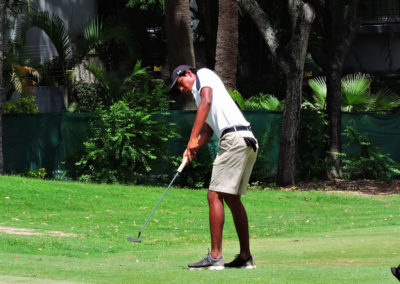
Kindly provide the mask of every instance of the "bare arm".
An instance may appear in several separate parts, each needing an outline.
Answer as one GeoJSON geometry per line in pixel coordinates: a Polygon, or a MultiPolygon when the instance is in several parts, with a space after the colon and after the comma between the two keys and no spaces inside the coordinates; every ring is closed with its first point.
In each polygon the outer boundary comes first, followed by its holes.
{"type": "Polygon", "coordinates": [[[184,156],[187,155],[190,162],[193,159],[197,153],[198,149],[207,142],[212,135],[212,130],[205,122],[211,108],[212,98],[212,89],[207,87],[206,87],[201,90],[201,101],[199,106],[197,112],[195,120],[187,147],[186,152],[185,150],[184,156]]]}

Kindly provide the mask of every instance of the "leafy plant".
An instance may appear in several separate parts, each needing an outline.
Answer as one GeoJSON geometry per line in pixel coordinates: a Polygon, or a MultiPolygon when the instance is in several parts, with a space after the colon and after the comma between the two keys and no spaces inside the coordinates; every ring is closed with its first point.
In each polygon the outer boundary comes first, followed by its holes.
{"type": "Polygon", "coordinates": [[[39,110],[37,105],[35,102],[35,97],[31,96],[26,96],[28,97],[19,97],[14,101],[5,101],[2,106],[4,115],[5,114],[32,114],[39,113],[39,110]]]}
{"type": "MultiPolygon", "coordinates": [[[[149,74],[137,64],[131,75],[119,83],[118,96],[109,98],[108,102],[112,102],[111,106],[105,105],[98,107],[96,111],[96,116],[91,122],[91,131],[93,135],[85,144],[85,150],[83,156],[77,164],[81,172],[81,180],[112,183],[116,182],[129,183],[144,182],[147,175],[151,169],[151,162],[155,160],[162,161],[164,157],[164,143],[176,135],[168,121],[157,121],[152,118],[152,113],[166,110],[169,102],[168,97],[163,94],[164,86],[158,81],[153,80],[149,74]]],[[[113,96],[109,92],[107,96],[113,96]]],[[[112,90],[108,87],[107,91],[112,90]]]]}
{"type": "Polygon", "coordinates": [[[256,96],[250,97],[249,99],[245,100],[241,94],[236,90],[227,90],[232,98],[242,110],[254,110],[265,109],[279,111],[283,111],[284,104],[280,101],[274,96],[270,94],[266,94],[260,93],[256,96]]]}
{"type": "Polygon", "coordinates": [[[96,108],[102,103],[102,98],[105,96],[101,93],[104,92],[98,84],[88,83],[76,82],[72,84],[72,92],[78,103],[77,108],[76,106],[76,111],[85,112],[95,112],[96,108]]]}
{"type": "Polygon", "coordinates": [[[45,179],[47,173],[45,168],[40,168],[36,170],[28,169],[23,176],[24,176],[32,178],[45,179]]]}
{"type": "Polygon", "coordinates": [[[370,111],[372,108],[372,97],[369,91],[371,81],[369,75],[365,74],[358,73],[348,75],[342,79],[341,84],[341,95],[342,109],[345,111],[370,111]]]}
{"type": "Polygon", "coordinates": [[[85,153],[77,165],[82,168],[81,179],[98,182],[117,183],[115,182],[128,183],[133,183],[142,182],[146,178],[146,174],[151,170],[150,161],[158,158],[162,158],[163,148],[163,143],[172,137],[171,131],[168,131],[168,124],[152,120],[150,113],[143,110],[131,109],[124,101],[120,101],[111,106],[109,110],[102,107],[97,108],[96,118],[91,123],[91,129],[94,136],[84,143],[85,147],[85,153]]]}
{"type": "Polygon", "coordinates": [[[379,151],[378,147],[372,144],[370,140],[364,135],[363,135],[353,127],[347,127],[343,134],[349,139],[348,145],[353,145],[357,150],[353,153],[349,154],[341,153],[335,153],[340,156],[342,160],[345,177],[352,179],[365,179],[388,180],[392,174],[400,174],[399,165],[391,159],[389,154],[384,154],[379,151]]]}
{"type": "Polygon", "coordinates": [[[31,67],[27,66],[23,66],[16,63],[11,63],[12,69],[11,81],[16,91],[23,96],[33,96],[33,91],[32,87],[37,86],[40,79],[40,76],[37,70],[31,67]]]}
{"type": "Polygon", "coordinates": [[[326,108],[326,99],[327,93],[326,78],[324,77],[315,77],[317,78],[310,79],[308,83],[314,92],[314,96],[313,97],[314,101],[313,103],[309,103],[309,105],[314,106],[318,109],[323,110],[326,108]]]}
{"type": "Polygon", "coordinates": [[[92,62],[85,66],[86,69],[93,74],[99,83],[99,85],[103,91],[104,96],[101,101],[106,105],[109,106],[117,102],[121,99],[123,95],[122,82],[117,74],[105,71],[99,68],[97,64],[92,62]]]}
{"type": "MultiPolygon", "coordinates": [[[[371,82],[371,77],[367,74],[358,73],[356,74],[351,74],[344,77],[341,82],[341,95],[342,111],[355,112],[367,111],[376,112],[385,112],[397,107],[400,105],[400,101],[397,95],[386,88],[380,90],[375,94],[371,94],[370,88],[371,82]]],[[[314,90],[314,96],[313,96],[315,104],[319,109],[325,109],[326,94],[327,92],[325,77],[317,77],[309,80],[309,86],[314,90]]]]}
{"type": "Polygon", "coordinates": [[[260,109],[265,109],[278,111],[282,111],[284,106],[282,102],[278,100],[275,96],[268,94],[264,94],[260,93],[259,95],[251,97],[246,101],[246,108],[251,110],[252,108],[253,110],[260,109]]]}
{"type": "Polygon", "coordinates": [[[301,116],[297,157],[297,175],[299,180],[316,180],[325,179],[328,166],[327,161],[325,161],[325,150],[329,138],[325,131],[326,127],[328,123],[326,114],[317,108],[310,104],[303,104],[301,111],[301,116]]]}
{"type": "Polygon", "coordinates": [[[239,108],[243,110],[246,109],[246,103],[243,97],[240,93],[240,92],[236,90],[228,89],[228,91],[233,100],[235,101],[239,108]]]}

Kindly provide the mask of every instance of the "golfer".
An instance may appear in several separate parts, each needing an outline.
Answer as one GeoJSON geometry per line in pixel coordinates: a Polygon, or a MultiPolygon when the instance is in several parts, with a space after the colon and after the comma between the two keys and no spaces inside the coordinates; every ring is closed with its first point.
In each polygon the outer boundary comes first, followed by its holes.
{"type": "Polygon", "coordinates": [[[205,258],[196,263],[187,265],[189,269],[212,269],[217,270],[227,268],[255,268],[254,261],[250,251],[249,242],[248,221],[246,211],[241,201],[241,195],[246,194],[247,186],[258,151],[258,143],[251,130],[250,124],[245,118],[229,94],[220,78],[211,70],[204,68],[198,70],[186,65],[180,65],[171,74],[172,88],[176,88],[182,93],[192,94],[198,108],[188,144],[183,156],[187,156],[189,162],[194,159],[200,147],[207,143],[214,133],[219,137],[219,151],[213,165],[212,175],[207,197],[209,205],[209,219],[211,235],[211,250],[205,258]],[[232,262],[224,264],[224,259],[222,253],[222,239],[224,220],[224,201],[228,206],[232,213],[240,245],[240,252],[232,262]]]}

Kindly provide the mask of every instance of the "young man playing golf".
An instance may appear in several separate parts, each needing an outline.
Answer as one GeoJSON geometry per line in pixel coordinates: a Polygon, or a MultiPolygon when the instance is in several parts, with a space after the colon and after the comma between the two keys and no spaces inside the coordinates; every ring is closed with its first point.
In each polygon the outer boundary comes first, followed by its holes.
{"type": "Polygon", "coordinates": [[[204,68],[197,70],[186,65],[176,67],[171,76],[172,83],[171,88],[176,88],[182,93],[192,94],[198,108],[188,144],[183,156],[187,156],[189,163],[196,156],[198,149],[206,143],[214,133],[219,137],[219,152],[214,162],[208,194],[210,232],[211,230],[211,252],[203,259],[196,263],[187,265],[189,269],[209,269],[238,268],[255,268],[253,258],[250,252],[249,242],[248,221],[246,211],[241,201],[241,195],[245,194],[252,169],[255,162],[258,150],[258,144],[250,128],[250,124],[245,118],[229,94],[220,78],[211,70],[204,68]],[[224,264],[222,253],[222,237],[224,221],[224,201],[228,206],[232,213],[240,244],[240,252],[232,262],[224,264]]]}

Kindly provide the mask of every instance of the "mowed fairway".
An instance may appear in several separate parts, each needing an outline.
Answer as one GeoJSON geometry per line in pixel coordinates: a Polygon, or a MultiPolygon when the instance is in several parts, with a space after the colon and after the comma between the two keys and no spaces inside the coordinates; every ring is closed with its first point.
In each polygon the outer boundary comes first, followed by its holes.
{"type": "MultiPolygon", "coordinates": [[[[163,192],[164,188],[110,185],[97,185],[69,182],[42,181],[18,177],[0,177],[0,283],[222,283],[399,283],[390,273],[390,267],[400,265],[400,195],[375,195],[371,196],[315,191],[308,192],[268,190],[250,190],[243,200],[249,215],[251,244],[257,268],[253,270],[187,271],[186,265],[205,256],[209,247],[208,210],[205,190],[195,190],[171,188],[143,232],[140,244],[127,242],[126,236],[136,237],[140,228],[163,192]]],[[[227,209],[224,234],[224,257],[229,262],[239,250],[231,215],[227,209]]]]}

